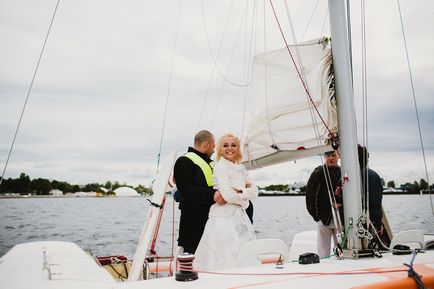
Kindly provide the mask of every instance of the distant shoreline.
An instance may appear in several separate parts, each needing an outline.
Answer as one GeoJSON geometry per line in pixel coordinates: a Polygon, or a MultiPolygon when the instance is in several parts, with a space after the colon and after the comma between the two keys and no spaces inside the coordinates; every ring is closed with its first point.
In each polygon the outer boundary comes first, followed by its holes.
{"type": "MultiPolygon", "coordinates": [[[[123,196],[86,196],[64,195],[57,196],[51,195],[0,195],[0,199],[17,199],[40,198],[126,198],[123,196]]],[[[270,197],[291,196],[305,196],[305,193],[294,193],[276,192],[274,193],[259,193],[258,196],[261,197],[270,197]]],[[[420,193],[400,192],[389,192],[385,191],[387,192],[383,192],[383,195],[420,195],[420,193]]],[[[129,196],[132,197],[145,197],[149,198],[153,195],[141,195],[137,196],[129,196]]],[[[427,191],[422,193],[422,195],[428,195],[429,193],[427,191]]]]}
{"type": "MultiPolygon", "coordinates": [[[[268,196],[276,197],[281,196],[305,196],[305,193],[300,193],[296,194],[292,193],[282,193],[278,192],[280,193],[259,193],[259,197],[268,196]]],[[[383,192],[383,195],[420,195],[420,193],[401,192],[383,192]]],[[[428,193],[430,192],[424,192],[421,194],[426,195],[430,194],[428,193]]]]}
{"type": "Polygon", "coordinates": [[[151,196],[147,195],[131,196],[86,196],[63,195],[59,196],[49,195],[0,195],[0,199],[19,199],[40,198],[68,198],[74,199],[79,198],[118,198],[133,197],[137,198],[138,197],[152,197],[152,194],[151,196]]]}

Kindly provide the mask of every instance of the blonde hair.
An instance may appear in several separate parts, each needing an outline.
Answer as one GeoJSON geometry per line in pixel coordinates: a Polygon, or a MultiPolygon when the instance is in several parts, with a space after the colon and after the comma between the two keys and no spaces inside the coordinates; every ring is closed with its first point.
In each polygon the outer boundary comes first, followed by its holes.
{"type": "Polygon", "coordinates": [[[222,136],[219,139],[217,147],[216,157],[217,161],[221,159],[222,155],[222,153],[223,139],[227,137],[232,137],[237,145],[238,147],[238,152],[234,159],[236,163],[240,163],[240,162],[242,158],[240,143],[240,141],[238,137],[231,133],[227,133],[222,136]]]}

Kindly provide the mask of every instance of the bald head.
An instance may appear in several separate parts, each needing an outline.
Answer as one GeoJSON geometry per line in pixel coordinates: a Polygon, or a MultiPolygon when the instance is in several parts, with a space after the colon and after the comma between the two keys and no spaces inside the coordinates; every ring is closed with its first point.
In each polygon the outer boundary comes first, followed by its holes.
{"type": "Polygon", "coordinates": [[[203,153],[209,156],[210,158],[214,151],[215,145],[215,141],[214,137],[212,133],[206,130],[201,130],[195,135],[194,142],[194,148],[198,151],[203,153]]]}
{"type": "Polygon", "coordinates": [[[194,142],[194,146],[196,147],[200,147],[204,142],[209,141],[212,139],[214,139],[214,137],[212,133],[206,130],[201,130],[195,135],[194,142]]]}

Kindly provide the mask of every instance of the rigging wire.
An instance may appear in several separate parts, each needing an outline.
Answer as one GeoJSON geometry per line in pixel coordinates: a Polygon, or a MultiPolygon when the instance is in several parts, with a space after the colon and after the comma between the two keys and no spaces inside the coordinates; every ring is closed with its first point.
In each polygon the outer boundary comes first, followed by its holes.
{"type": "Polygon", "coordinates": [[[351,15],[350,0],[347,0],[346,2],[347,14],[346,12],[347,20],[347,24],[348,22],[347,28],[348,26],[347,32],[348,42],[347,40],[349,47],[349,53],[351,80],[352,81],[351,83],[352,87],[354,87],[353,74],[353,70],[352,51],[352,43],[351,38],[352,40],[351,29],[351,15]]]}
{"type": "MultiPolygon", "coordinates": [[[[250,39],[248,53],[246,53],[247,57],[246,60],[247,64],[252,58],[252,55],[254,39],[256,40],[256,34],[255,25],[257,17],[256,1],[253,1],[252,21],[250,35],[250,39]]],[[[241,136],[243,136],[244,135],[245,129],[247,102],[248,94],[249,90],[249,86],[244,87],[243,109],[242,121],[241,136]]],[[[247,82],[250,77],[250,72],[251,70],[249,66],[246,70],[245,80],[246,84],[247,82]]],[[[246,33],[245,37],[246,37],[245,43],[247,43],[248,27],[248,22],[246,17],[246,33]]]]}
{"type": "Polygon", "coordinates": [[[320,35],[323,35],[324,33],[325,28],[327,19],[328,19],[329,14],[329,10],[328,5],[324,16],[323,23],[320,35]]]}
{"type": "Polygon", "coordinates": [[[160,139],[159,149],[157,157],[157,162],[156,173],[158,173],[161,156],[162,147],[164,135],[167,116],[167,112],[170,93],[172,80],[173,76],[174,66],[175,53],[176,49],[179,30],[179,26],[182,7],[183,1],[181,0],[179,3],[177,19],[176,24],[176,30],[174,39],[174,43],[172,53],[170,69],[169,78],[166,94],[166,98],[164,111],[163,118],[163,122],[160,139]]]}
{"type": "MultiPolygon", "coordinates": [[[[241,19],[239,27],[237,31],[236,38],[233,45],[230,58],[229,59],[225,73],[225,77],[220,88],[219,95],[218,94],[217,104],[215,105],[211,121],[211,125],[210,126],[212,130],[214,124],[216,113],[220,104],[220,101],[222,97],[224,88],[227,82],[227,76],[229,73],[232,64],[233,56],[234,56],[237,45],[237,43],[240,37],[240,34],[242,26],[244,20],[245,18],[247,22],[247,9],[245,9],[243,17],[241,19]]],[[[245,7],[247,8],[248,6],[249,1],[246,1],[246,5],[245,7]]]]}
{"type": "Polygon", "coordinates": [[[42,48],[33,74],[31,82],[29,86],[24,104],[22,109],[16,129],[14,135],[3,170],[0,180],[0,186],[3,181],[4,177],[14,146],[18,133],[19,129],[21,125],[22,121],[33,86],[42,58],[50,33],[51,29],[53,25],[54,21],[60,2],[60,0],[58,0],[55,7],[49,26],[48,30],[46,34],[42,48]]]}
{"type": "MultiPolygon", "coordinates": [[[[397,0],[397,4],[400,18],[400,21],[404,44],[409,75],[411,85],[414,107],[416,115],[420,144],[423,157],[423,161],[428,185],[428,189],[431,203],[431,207],[433,215],[434,215],[434,209],[433,202],[429,185],[430,184],[429,179],[426,159],[423,139],[422,135],[419,115],[418,110],[417,102],[416,98],[414,85],[412,73],[409,57],[408,49],[407,44],[404,27],[402,14],[401,11],[400,2],[401,1],[397,0]]],[[[421,193],[422,195],[422,190],[421,193]]]]}
{"type": "MultiPolygon", "coordinates": [[[[361,41],[362,57],[361,61],[362,65],[362,126],[363,133],[362,131],[362,145],[368,149],[368,103],[367,86],[368,88],[367,79],[367,60],[366,37],[366,22],[365,5],[365,1],[361,0],[361,41]]],[[[366,162],[366,166],[360,167],[361,171],[362,197],[362,212],[366,215],[366,219],[370,221],[369,214],[369,191],[368,166],[366,162]]],[[[363,150],[362,155],[363,160],[367,159],[367,155],[368,150],[363,150]]]]}
{"type": "Polygon", "coordinates": [[[271,128],[271,122],[269,118],[269,114],[268,95],[268,69],[267,52],[266,25],[266,11],[265,2],[264,0],[263,11],[263,23],[264,35],[263,39],[264,49],[264,77],[265,99],[265,109],[267,122],[268,134],[271,140],[272,144],[272,148],[275,149],[279,150],[279,149],[276,145],[276,144],[271,128]]]}
{"type": "Polygon", "coordinates": [[[231,1],[229,9],[225,22],[222,34],[220,38],[216,56],[214,55],[209,37],[206,21],[205,15],[204,4],[204,0],[201,0],[201,11],[202,21],[205,32],[208,48],[213,64],[211,75],[208,82],[207,89],[205,96],[203,99],[201,109],[196,128],[196,130],[199,130],[200,123],[201,123],[207,100],[209,96],[214,77],[216,71],[221,75],[223,80],[226,81],[226,79],[223,75],[219,69],[217,62],[221,51],[228,26],[229,20],[233,10],[234,0],[231,1]]]}
{"type": "Polygon", "coordinates": [[[212,83],[214,78],[215,71],[217,70],[217,61],[218,57],[219,57],[224,37],[227,27],[230,15],[231,15],[232,8],[234,1],[231,1],[229,12],[226,19],[222,34],[220,39],[216,57],[217,59],[215,59],[213,52],[211,48],[211,44],[209,39],[208,30],[206,24],[205,14],[204,7],[204,0],[201,0],[201,15],[207,41],[209,51],[214,64],[212,70],[211,75],[208,82],[207,89],[205,96],[203,99],[201,109],[196,128],[196,131],[199,130],[200,122],[201,124],[203,114],[205,107],[211,88],[212,83]]]}
{"type": "MultiPolygon", "coordinates": [[[[310,25],[314,15],[316,11],[320,0],[317,0],[317,1],[310,17],[310,19],[309,19],[304,31],[300,39],[301,43],[302,42],[305,36],[310,25]]],[[[285,1],[285,5],[287,8],[287,1],[285,1]]]]}
{"type": "Polygon", "coordinates": [[[238,83],[228,78],[227,79],[227,75],[223,73],[218,65],[217,60],[218,60],[221,48],[228,24],[230,17],[234,1],[233,0],[231,1],[230,10],[226,19],[223,32],[220,41],[219,47],[217,51],[217,55],[214,55],[211,44],[205,19],[204,13],[203,0],[201,1],[202,17],[203,23],[205,31],[205,34],[210,55],[214,64],[214,68],[223,79],[231,84],[235,86],[242,87],[248,86],[251,84],[249,83],[238,83]]]}

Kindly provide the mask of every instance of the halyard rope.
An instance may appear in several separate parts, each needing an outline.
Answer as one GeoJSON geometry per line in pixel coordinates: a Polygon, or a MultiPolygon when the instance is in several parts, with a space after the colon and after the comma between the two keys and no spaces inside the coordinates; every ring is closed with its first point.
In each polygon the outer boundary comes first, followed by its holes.
{"type": "Polygon", "coordinates": [[[273,4],[272,0],[270,0],[270,4],[273,11],[274,16],[280,32],[284,42],[285,42],[286,47],[291,59],[295,69],[302,84],[306,93],[307,93],[308,97],[312,104],[325,127],[329,133],[330,134],[332,134],[332,132],[321,115],[314,103],[306,84],[303,79],[300,71],[289,48],[289,45],[283,32],[283,30],[281,26],[276,12],[273,4]]]}

